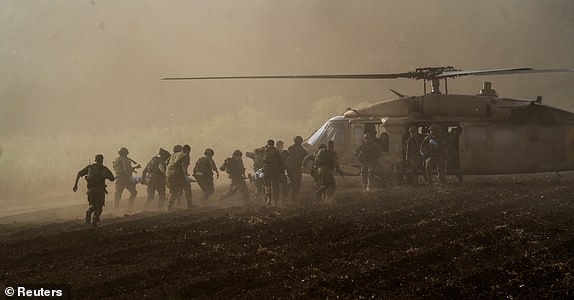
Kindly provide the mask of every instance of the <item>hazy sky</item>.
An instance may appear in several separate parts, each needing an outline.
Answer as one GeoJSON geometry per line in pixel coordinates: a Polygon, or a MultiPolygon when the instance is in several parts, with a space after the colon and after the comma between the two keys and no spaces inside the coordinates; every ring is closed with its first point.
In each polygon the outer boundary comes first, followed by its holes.
{"type": "MultiPolygon", "coordinates": [[[[57,131],[81,126],[109,129],[125,126],[147,127],[192,123],[214,113],[231,111],[246,105],[255,105],[289,119],[300,116],[305,104],[323,97],[340,96],[352,103],[393,98],[388,89],[393,88],[410,95],[422,94],[421,83],[408,80],[366,81],[251,80],[200,82],[166,82],[158,80],[163,76],[255,75],[303,73],[333,73],[404,72],[418,67],[451,65],[463,69],[514,67],[574,67],[574,1],[566,0],[430,0],[410,1],[360,0],[170,0],[2,0],[0,6],[0,136],[57,131]]],[[[450,92],[477,93],[483,80],[491,80],[501,96],[533,99],[542,94],[545,102],[563,108],[574,109],[574,74],[536,75],[457,79],[449,83],[450,92]]]]}

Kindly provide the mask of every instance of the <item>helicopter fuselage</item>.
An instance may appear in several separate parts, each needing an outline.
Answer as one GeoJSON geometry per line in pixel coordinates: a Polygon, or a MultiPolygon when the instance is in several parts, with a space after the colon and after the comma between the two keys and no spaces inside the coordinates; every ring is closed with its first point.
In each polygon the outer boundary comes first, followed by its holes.
{"type": "Polygon", "coordinates": [[[574,170],[574,114],[541,104],[540,99],[533,101],[499,98],[494,95],[464,95],[431,93],[421,96],[400,98],[381,102],[358,109],[349,110],[342,115],[333,117],[305,141],[309,151],[313,151],[320,145],[332,140],[339,155],[339,162],[344,173],[348,175],[359,175],[360,165],[355,156],[355,151],[362,141],[364,134],[369,133],[376,135],[383,151],[378,163],[386,174],[403,174],[405,170],[405,144],[408,137],[408,127],[415,126],[423,135],[431,124],[439,124],[443,129],[443,133],[451,144],[448,146],[447,169],[451,172],[456,171],[466,175],[506,174],[574,170]]]}

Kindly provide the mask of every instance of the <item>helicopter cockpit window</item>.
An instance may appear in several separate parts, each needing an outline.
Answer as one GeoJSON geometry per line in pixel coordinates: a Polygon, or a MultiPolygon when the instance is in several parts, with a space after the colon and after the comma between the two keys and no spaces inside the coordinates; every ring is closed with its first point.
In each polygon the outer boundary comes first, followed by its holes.
{"type": "Polygon", "coordinates": [[[327,127],[326,131],[327,141],[334,141],[334,144],[335,148],[343,148],[345,145],[345,125],[343,124],[331,124],[331,125],[327,127]]]}
{"type": "Polygon", "coordinates": [[[325,132],[326,127],[329,125],[329,122],[326,122],[307,139],[307,143],[313,146],[317,144],[325,132]]]}
{"type": "Polygon", "coordinates": [[[468,126],[465,130],[464,137],[465,135],[465,149],[473,151],[485,151],[487,148],[487,131],[486,127],[478,126],[468,126]]]}

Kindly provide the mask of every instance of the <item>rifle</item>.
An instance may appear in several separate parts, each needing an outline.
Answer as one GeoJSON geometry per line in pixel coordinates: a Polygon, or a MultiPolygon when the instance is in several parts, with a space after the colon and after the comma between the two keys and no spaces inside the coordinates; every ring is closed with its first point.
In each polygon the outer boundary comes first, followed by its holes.
{"type": "Polygon", "coordinates": [[[137,165],[134,167],[132,167],[134,173],[136,173],[138,172],[134,170],[137,169],[141,168],[141,165],[134,160],[126,156],[126,158],[132,163],[137,165]]]}

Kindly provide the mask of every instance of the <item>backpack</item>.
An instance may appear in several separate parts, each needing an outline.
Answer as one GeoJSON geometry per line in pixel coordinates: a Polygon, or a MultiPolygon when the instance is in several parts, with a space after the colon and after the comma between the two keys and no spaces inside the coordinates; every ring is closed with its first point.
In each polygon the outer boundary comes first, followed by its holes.
{"type": "Polygon", "coordinates": [[[102,167],[94,163],[88,166],[88,173],[85,179],[86,179],[87,183],[88,183],[88,187],[93,187],[100,186],[104,185],[105,181],[105,176],[103,173],[102,167]]]}
{"type": "Polygon", "coordinates": [[[211,163],[211,159],[208,157],[204,156],[204,157],[199,158],[195,165],[195,166],[193,171],[194,175],[201,176],[205,176],[205,175],[209,176],[214,174],[213,173],[211,163]]]}
{"type": "Polygon", "coordinates": [[[331,162],[332,159],[331,158],[330,151],[327,149],[319,149],[315,155],[314,162],[315,165],[319,167],[321,167],[328,166],[331,162]]]}

